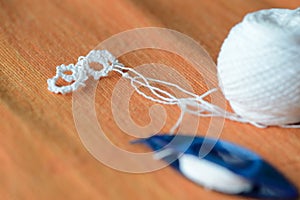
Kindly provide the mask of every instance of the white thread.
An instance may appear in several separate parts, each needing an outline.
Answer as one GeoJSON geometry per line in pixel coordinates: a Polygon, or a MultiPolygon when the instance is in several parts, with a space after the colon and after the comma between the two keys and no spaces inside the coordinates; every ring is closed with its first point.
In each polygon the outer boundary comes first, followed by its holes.
{"type": "MultiPolygon", "coordinates": [[[[67,66],[63,65],[57,67],[57,75],[48,80],[48,89],[55,93],[61,93],[63,94],[74,91],[85,85],[84,83],[90,75],[96,80],[101,78],[107,76],[110,71],[115,71],[122,75],[122,77],[128,79],[136,92],[145,98],[154,102],[167,105],[177,105],[181,110],[180,116],[175,124],[169,132],[174,133],[182,121],[185,113],[187,113],[202,117],[223,117],[235,121],[245,123],[249,123],[260,128],[266,127],[264,125],[245,119],[234,113],[229,112],[204,100],[204,98],[217,91],[217,89],[212,89],[203,94],[199,95],[190,92],[175,84],[160,80],[145,77],[134,69],[126,67],[122,64],[106,50],[93,50],[85,57],[79,57],[77,64],[73,65],[73,64],[67,66]],[[166,91],[152,85],[151,82],[169,87],[173,87],[187,95],[189,97],[183,98],[178,98],[166,91]],[[59,77],[68,82],[75,82],[65,86],[57,86],[56,83],[59,77]],[[100,70],[95,70],[90,67],[90,63],[94,62],[99,63],[104,67],[100,70]],[[140,90],[140,86],[146,88],[151,92],[152,96],[146,94],[140,90]],[[72,71],[70,76],[63,73],[67,71],[72,71]]],[[[284,125],[285,128],[299,128],[299,125],[291,126],[284,125]]]]}
{"type": "Polygon", "coordinates": [[[250,191],[253,187],[252,182],[236,174],[228,169],[227,168],[205,159],[200,159],[200,158],[190,154],[184,154],[178,158],[180,171],[185,176],[194,182],[198,184],[202,185],[206,188],[210,189],[229,194],[237,194],[250,191]]]}
{"type": "Polygon", "coordinates": [[[300,30],[299,26],[300,22],[300,8],[295,10],[283,9],[275,9],[263,10],[248,14],[242,22],[233,27],[223,44],[221,50],[218,60],[218,75],[222,92],[233,108],[234,112],[246,119],[268,126],[274,125],[286,128],[300,128],[300,125],[285,125],[287,124],[300,123],[300,30]]]}
{"type": "Polygon", "coordinates": [[[77,90],[80,86],[84,86],[84,82],[87,80],[88,76],[92,76],[96,80],[107,75],[111,70],[117,72],[130,81],[130,83],[137,93],[149,100],[158,103],[168,105],[177,105],[181,110],[180,116],[175,124],[169,132],[174,133],[182,121],[185,113],[187,113],[203,117],[225,117],[232,120],[247,123],[252,123],[257,126],[257,124],[241,118],[234,113],[230,113],[204,100],[204,98],[217,90],[218,89],[212,89],[201,95],[197,95],[186,90],[175,84],[160,80],[145,77],[133,69],[126,67],[120,63],[107,51],[93,50],[85,57],[80,56],[76,65],[70,65],[66,66],[62,65],[57,67],[57,73],[55,77],[48,80],[49,90],[55,93],[61,93],[63,94],[77,90]],[[155,83],[166,86],[175,88],[190,97],[182,98],[178,98],[166,91],[152,85],[150,83],[155,83]],[[59,77],[69,82],[76,81],[70,85],[60,87],[55,85],[57,80],[59,77]],[[93,61],[102,65],[104,69],[96,71],[89,66],[93,61]],[[152,96],[150,96],[141,91],[139,87],[145,87],[151,92],[152,96]],[[65,75],[64,71],[72,71],[72,75],[65,75]]]}
{"type": "Polygon", "coordinates": [[[153,158],[156,160],[160,160],[168,157],[169,156],[173,156],[177,157],[180,164],[179,167],[182,174],[191,180],[199,184],[204,186],[206,188],[231,194],[236,194],[248,191],[252,189],[253,185],[247,180],[242,177],[237,175],[226,168],[216,164],[212,162],[202,158],[202,159],[193,155],[189,154],[184,154],[180,155],[180,153],[175,151],[173,148],[165,148],[154,153],[153,158]],[[202,172],[205,171],[205,173],[202,172]]]}

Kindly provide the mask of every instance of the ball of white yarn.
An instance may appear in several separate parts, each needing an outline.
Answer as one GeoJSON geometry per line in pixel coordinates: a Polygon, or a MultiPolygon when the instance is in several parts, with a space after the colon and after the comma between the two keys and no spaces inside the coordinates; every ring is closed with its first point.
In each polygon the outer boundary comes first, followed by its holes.
{"type": "Polygon", "coordinates": [[[243,21],[232,28],[221,49],[218,60],[218,75],[221,88],[226,98],[230,103],[234,111],[239,115],[245,119],[265,125],[283,125],[300,122],[300,8],[295,10],[283,9],[275,9],[263,10],[246,15],[243,21]]]}

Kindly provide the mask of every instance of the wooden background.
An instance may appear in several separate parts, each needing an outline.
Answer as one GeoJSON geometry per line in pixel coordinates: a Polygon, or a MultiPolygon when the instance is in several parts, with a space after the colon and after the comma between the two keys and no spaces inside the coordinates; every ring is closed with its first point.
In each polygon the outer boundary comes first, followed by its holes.
{"type": "MultiPolygon", "coordinates": [[[[242,19],[246,13],[260,9],[276,7],[295,8],[300,6],[300,0],[217,0],[213,1],[195,0],[174,1],[162,0],[49,0],[45,1],[35,0],[0,0],[0,91],[1,96],[0,113],[1,117],[0,130],[0,199],[23,199],[138,199],[240,199],[206,190],[181,177],[169,167],[151,173],[141,174],[132,174],[116,171],[102,164],[90,155],[81,143],[74,124],[72,113],[72,95],[54,95],[47,90],[46,80],[55,74],[55,66],[75,62],[78,56],[86,54],[100,42],[114,34],[133,28],[153,26],[170,28],[186,34],[204,46],[215,62],[222,43],[231,27],[242,19]]],[[[279,169],[300,189],[300,130],[275,128],[259,129],[252,126],[226,121],[221,138],[228,140],[252,149],[279,169]]],[[[101,87],[97,88],[96,104],[98,115],[101,115],[101,125],[110,139],[118,145],[133,151],[148,150],[142,146],[128,146],[128,139],[113,121],[110,102],[113,87],[120,77],[113,74],[111,78],[101,80],[101,87]]],[[[204,87],[199,87],[201,81],[187,70],[181,59],[152,51],[141,51],[122,56],[121,61],[128,66],[133,67],[143,62],[161,60],[177,69],[183,75],[189,75],[188,79],[198,93],[203,92],[204,87]]],[[[135,94],[130,103],[131,116],[138,124],[145,125],[149,123],[148,108],[153,104],[135,94]]],[[[163,130],[167,131],[178,117],[179,111],[176,106],[164,106],[168,115],[167,123],[163,130]]],[[[207,120],[199,128],[199,134],[203,134],[206,129],[207,120]]]]}

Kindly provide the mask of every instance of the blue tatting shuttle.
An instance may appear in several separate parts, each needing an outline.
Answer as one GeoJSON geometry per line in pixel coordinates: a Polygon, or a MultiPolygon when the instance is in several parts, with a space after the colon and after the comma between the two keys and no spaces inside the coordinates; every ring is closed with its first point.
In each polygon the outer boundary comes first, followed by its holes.
{"type": "Polygon", "coordinates": [[[161,159],[171,164],[170,165],[184,176],[196,183],[213,190],[224,193],[262,199],[298,199],[298,192],[295,186],[277,170],[256,154],[247,149],[229,142],[205,137],[197,137],[185,135],[175,135],[159,134],[148,138],[135,140],[133,143],[142,143],[147,145],[155,151],[154,157],[161,159]]]}

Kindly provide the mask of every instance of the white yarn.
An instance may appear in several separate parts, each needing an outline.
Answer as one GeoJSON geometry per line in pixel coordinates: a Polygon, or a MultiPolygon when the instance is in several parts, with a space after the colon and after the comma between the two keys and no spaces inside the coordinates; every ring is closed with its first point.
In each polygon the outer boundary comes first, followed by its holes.
{"type": "Polygon", "coordinates": [[[111,71],[115,71],[121,74],[126,79],[130,80],[132,86],[136,91],[137,93],[150,100],[159,103],[167,105],[178,105],[181,109],[181,113],[176,123],[169,132],[173,133],[179,126],[185,113],[189,113],[195,115],[203,117],[225,117],[232,120],[247,123],[251,123],[259,127],[260,125],[241,118],[234,113],[230,113],[204,100],[205,97],[216,91],[216,89],[210,90],[202,95],[198,95],[187,91],[175,84],[155,79],[145,77],[134,69],[126,67],[122,64],[106,50],[93,50],[85,57],[79,57],[77,65],[71,64],[67,66],[63,65],[57,67],[57,75],[48,80],[48,88],[51,92],[64,94],[74,91],[85,85],[84,82],[86,81],[88,76],[92,76],[96,80],[106,76],[111,71]],[[166,91],[152,85],[150,83],[156,83],[170,87],[173,87],[190,97],[184,98],[178,98],[166,91]],[[57,86],[56,83],[59,78],[61,78],[68,82],[74,81],[75,82],[67,86],[57,86]],[[95,62],[103,65],[103,69],[97,70],[92,69],[89,64],[95,62]],[[150,90],[153,96],[150,96],[141,91],[139,86],[142,86],[150,90]],[[72,71],[73,75],[67,75],[63,73],[66,71],[72,71]]]}
{"type": "Polygon", "coordinates": [[[110,71],[114,71],[119,73],[126,79],[130,80],[132,86],[138,94],[142,95],[145,98],[158,103],[168,105],[178,105],[181,109],[181,113],[177,121],[170,131],[172,134],[178,128],[183,119],[185,113],[187,113],[202,117],[223,117],[235,121],[246,123],[250,123],[258,127],[262,128],[266,127],[243,118],[234,113],[228,112],[204,100],[204,98],[217,90],[218,89],[212,89],[203,94],[199,95],[190,92],[182,88],[175,84],[155,79],[145,77],[134,69],[126,67],[122,64],[106,50],[93,50],[85,57],[81,56],[75,65],[71,64],[67,66],[63,65],[57,67],[57,75],[48,80],[48,88],[51,92],[64,94],[74,91],[85,85],[85,82],[90,75],[96,80],[101,78],[107,76],[110,71]],[[175,88],[189,96],[186,98],[178,98],[166,91],[152,85],[150,83],[155,83],[175,88]],[[68,82],[74,82],[66,86],[57,86],[56,83],[59,78],[61,78],[68,82]],[[95,62],[103,65],[103,69],[99,70],[92,69],[89,64],[95,62]],[[139,85],[149,89],[153,96],[148,95],[141,91],[139,85]],[[63,73],[70,70],[74,74],[68,75],[63,73]]]}
{"type": "Polygon", "coordinates": [[[193,155],[187,154],[181,154],[177,152],[170,148],[165,148],[161,150],[154,153],[154,159],[159,160],[167,157],[172,155],[177,157],[179,162],[179,167],[182,174],[191,180],[205,187],[205,188],[222,192],[229,194],[237,194],[250,191],[253,187],[253,184],[249,181],[238,175],[232,172],[226,168],[203,158],[200,158],[193,155]]]}
{"type": "MultiPolygon", "coordinates": [[[[295,10],[281,9],[275,9],[263,10],[248,14],[243,21],[234,27],[230,32],[222,47],[218,60],[218,75],[221,88],[226,98],[230,103],[234,111],[243,118],[252,121],[268,126],[271,125],[277,125],[287,127],[293,127],[285,125],[300,122],[300,8],[295,10]]],[[[299,125],[294,125],[293,128],[299,128],[299,125]]]]}
{"type": "Polygon", "coordinates": [[[108,75],[109,71],[116,71],[131,82],[132,87],[141,95],[147,99],[162,104],[179,106],[181,110],[181,114],[170,132],[174,132],[179,126],[183,119],[184,113],[189,113],[197,116],[206,117],[223,117],[231,120],[254,125],[261,128],[271,125],[275,125],[287,128],[300,128],[300,125],[287,125],[290,124],[300,122],[300,29],[298,25],[300,24],[300,9],[294,11],[285,9],[273,9],[269,10],[264,10],[247,15],[243,21],[232,29],[228,37],[223,44],[218,60],[218,73],[221,89],[236,113],[230,113],[204,100],[204,98],[217,90],[213,89],[201,95],[198,95],[187,91],[175,84],[155,79],[145,77],[133,69],[126,67],[117,60],[112,54],[105,50],[93,50],[85,57],[79,57],[77,64],[63,65],[57,67],[56,76],[48,80],[48,89],[53,92],[63,94],[74,91],[83,86],[88,77],[91,76],[96,80],[108,75]],[[189,96],[186,98],[178,98],[166,91],[150,84],[155,83],[175,88],[189,96]],[[57,86],[56,82],[60,78],[72,84],[65,86],[57,86]],[[90,63],[97,63],[102,65],[104,69],[96,70],[90,67],[90,63]],[[149,89],[152,95],[150,96],[141,91],[139,85],[149,89]],[[71,71],[72,75],[66,75],[65,71],[71,71]]]}
{"type": "Polygon", "coordinates": [[[205,159],[200,159],[195,156],[187,154],[183,154],[182,156],[178,158],[179,162],[179,167],[181,171],[186,177],[195,182],[199,184],[204,186],[205,188],[225,193],[230,194],[238,194],[251,191],[253,187],[252,183],[244,178],[217,164],[209,161],[205,159]]]}

